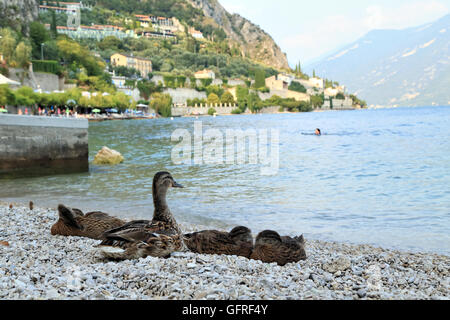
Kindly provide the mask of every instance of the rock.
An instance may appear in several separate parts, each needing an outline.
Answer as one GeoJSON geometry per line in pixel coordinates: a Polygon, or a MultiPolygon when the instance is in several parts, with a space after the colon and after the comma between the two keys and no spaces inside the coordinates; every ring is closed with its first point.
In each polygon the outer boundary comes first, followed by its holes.
{"type": "Polygon", "coordinates": [[[5,241],[0,241],[0,245],[3,246],[7,246],[8,247],[9,246],[9,242],[5,241]]]}
{"type": "Polygon", "coordinates": [[[351,262],[349,258],[344,256],[341,256],[336,259],[334,259],[330,262],[324,263],[322,266],[323,269],[328,272],[334,274],[338,271],[345,271],[345,270],[350,268],[351,266],[351,262]]]}
{"type": "Polygon", "coordinates": [[[365,297],[367,293],[366,289],[363,288],[359,290],[358,289],[357,294],[359,298],[363,298],[365,297]]]}
{"type": "Polygon", "coordinates": [[[94,159],[93,163],[97,165],[115,165],[120,163],[124,161],[124,157],[117,151],[108,148],[108,147],[104,146],[97,154],[94,159]]]}

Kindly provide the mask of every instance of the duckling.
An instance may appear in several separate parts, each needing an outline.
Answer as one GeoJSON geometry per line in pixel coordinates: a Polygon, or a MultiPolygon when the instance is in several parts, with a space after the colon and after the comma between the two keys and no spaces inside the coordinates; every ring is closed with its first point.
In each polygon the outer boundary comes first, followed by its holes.
{"type": "Polygon", "coordinates": [[[186,249],[182,238],[182,233],[166,202],[166,197],[167,191],[170,187],[179,188],[183,188],[183,186],[177,183],[169,172],[159,172],[154,176],[152,190],[154,206],[154,212],[152,221],[142,220],[132,221],[121,227],[107,231],[104,235],[105,240],[98,246],[104,257],[117,260],[134,259],[150,256],[168,258],[172,252],[186,249]]]}
{"type": "Polygon", "coordinates": [[[281,237],[277,232],[270,230],[266,230],[259,233],[256,239],[254,248],[250,258],[256,260],[260,260],[267,263],[275,262],[282,267],[288,263],[295,262],[306,259],[306,254],[304,248],[305,241],[302,234],[301,236],[292,238],[287,236],[281,237]]]}
{"type": "Polygon", "coordinates": [[[75,236],[86,237],[98,240],[104,239],[102,234],[106,231],[120,226],[126,224],[123,220],[110,216],[105,213],[96,211],[85,214],[80,209],[69,208],[61,204],[58,207],[59,219],[51,228],[51,235],[75,236]]]}
{"type": "Polygon", "coordinates": [[[30,201],[29,204],[29,209],[32,211],[34,207],[34,205],[33,201],[30,201]]]}
{"type": "Polygon", "coordinates": [[[253,238],[251,234],[251,230],[243,226],[232,229],[229,233],[215,230],[208,230],[186,234],[184,235],[183,239],[188,249],[195,253],[206,254],[231,255],[242,256],[250,259],[253,247],[253,238]]]}

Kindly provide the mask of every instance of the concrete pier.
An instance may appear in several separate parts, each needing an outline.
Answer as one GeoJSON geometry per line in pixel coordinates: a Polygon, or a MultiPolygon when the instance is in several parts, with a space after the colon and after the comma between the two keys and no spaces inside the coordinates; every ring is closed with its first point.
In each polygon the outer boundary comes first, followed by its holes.
{"type": "Polygon", "coordinates": [[[63,172],[79,172],[88,171],[89,167],[88,162],[88,121],[84,119],[67,118],[35,116],[13,115],[5,114],[7,115],[0,115],[0,176],[10,173],[24,170],[35,174],[44,173],[45,169],[56,170],[63,172]]]}

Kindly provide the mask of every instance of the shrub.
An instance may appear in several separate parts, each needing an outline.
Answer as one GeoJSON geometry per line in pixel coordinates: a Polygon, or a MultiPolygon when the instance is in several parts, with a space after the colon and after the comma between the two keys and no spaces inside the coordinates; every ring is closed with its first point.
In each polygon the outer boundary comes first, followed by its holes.
{"type": "Polygon", "coordinates": [[[288,88],[290,90],[302,93],[306,93],[307,91],[305,87],[300,83],[295,81],[292,81],[292,82],[288,88]]]}
{"type": "Polygon", "coordinates": [[[209,108],[208,111],[208,115],[214,115],[216,112],[217,111],[213,108],[209,108]]]}

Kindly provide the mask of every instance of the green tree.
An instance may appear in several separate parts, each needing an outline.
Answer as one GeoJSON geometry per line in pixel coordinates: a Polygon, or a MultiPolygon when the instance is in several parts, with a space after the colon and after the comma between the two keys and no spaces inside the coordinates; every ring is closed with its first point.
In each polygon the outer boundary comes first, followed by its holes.
{"type": "Polygon", "coordinates": [[[54,10],[52,10],[51,23],[50,27],[51,33],[53,38],[56,39],[58,35],[57,29],[56,14],[54,10]]]}
{"type": "Polygon", "coordinates": [[[30,25],[30,36],[32,48],[32,55],[34,59],[41,59],[41,45],[50,40],[50,37],[44,25],[36,21],[33,21],[30,25]]]}
{"type": "Polygon", "coordinates": [[[8,85],[0,85],[0,106],[11,105],[15,105],[16,101],[14,92],[10,89],[8,85]]]}
{"type": "Polygon", "coordinates": [[[221,98],[221,103],[228,104],[233,104],[235,103],[233,95],[228,91],[224,92],[224,93],[221,98]]]}
{"type": "Polygon", "coordinates": [[[257,69],[255,72],[255,88],[260,88],[265,87],[265,82],[266,74],[264,69],[257,69]]]}
{"type": "Polygon", "coordinates": [[[306,93],[307,91],[305,87],[300,83],[296,81],[292,81],[288,88],[290,90],[302,93],[306,93]]]}
{"type": "Polygon", "coordinates": [[[218,104],[220,103],[220,99],[219,99],[218,95],[215,94],[215,93],[211,93],[208,95],[207,102],[208,104],[212,104],[213,105],[218,104]]]}
{"type": "Polygon", "coordinates": [[[154,93],[161,92],[162,90],[162,86],[160,85],[156,85],[154,82],[150,81],[144,80],[138,82],[137,87],[140,92],[140,96],[144,98],[146,100],[148,100],[150,96],[154,93]]]}
{"type": "Polygon", "coordinates": [[[169,94],[155,93],[154,93],[151,100],[150,105],[157,113],[164,117],[170,117],[171,115],[172,98],[169,94]]]}
{"type": "Polygon", "coordinates": [[[3,29],[1,33],[0,44],[0,50],[2,54],[4,59],[9,63],[11,62],[16,46],[16,40],[12,33],[10,29],[3,29]]]}
{"type": "Polygon", "coordinates": [[[30,64],[31,52],[31,47],[23,42],[22,40],[17,46],[14,55],[14,60],[17,66],[23,69],[21,73],[20,80],[21,83],[23,83],[25,75],[28,73],[28,69],[30,64]]]}

